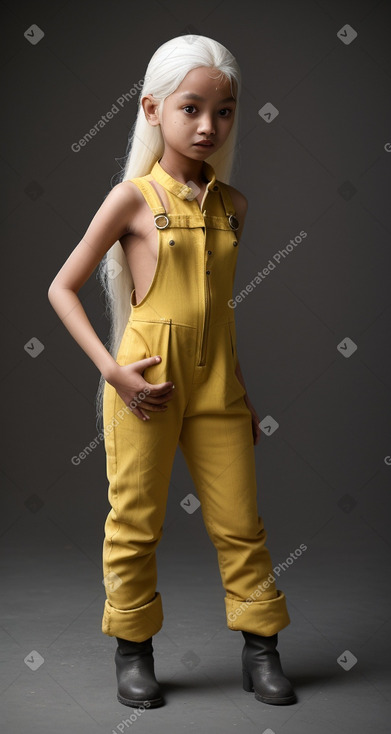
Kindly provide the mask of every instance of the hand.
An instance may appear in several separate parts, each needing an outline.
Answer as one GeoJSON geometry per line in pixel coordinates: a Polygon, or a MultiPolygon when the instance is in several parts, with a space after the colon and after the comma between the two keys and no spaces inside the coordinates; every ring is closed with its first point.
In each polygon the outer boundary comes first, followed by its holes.
{"type": "Polygon", "coordinates": [[[261,430],[259,426],[260,420],[255,410],[246,393],[244,397],[245,402],[251,413],[252,417],[252,424],[253,440],[255,446],[257,444],[261,435],[261,430]]]}
{"type": "Polygon", "coordinates": [[[107,380],[116,390],[119,396],[130,409],[136,417],[142,420],[149,420],[150,418],[144,411],[150,411],[159,412],[167,410],[166,402],[174,397],[175,393],[173,383],[169,381],[157,384],[148,383],[141,375],[147,367],[157,364],[162,358],[153,356],[123,366],[119,365],[115,370],[113,377],[107,380]]]}

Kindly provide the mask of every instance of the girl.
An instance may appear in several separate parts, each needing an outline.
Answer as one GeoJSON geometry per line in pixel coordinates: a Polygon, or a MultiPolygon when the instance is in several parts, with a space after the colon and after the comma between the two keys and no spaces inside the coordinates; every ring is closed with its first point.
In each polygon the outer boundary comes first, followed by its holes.
{"type": "Polygon", "coordinates": [[[206,529],[216,548],[225,597],[227,627],[241,631],[245,640],[242,655],[243,687],[259,700],[271,704],[293,704],[297,699],[288,679],[284,676],[277,648],[277,633],[290,623],[285,596],[275,585],[262,517],[258,515],[254,447],[260,437],[259,416],[248,398],[237,355],[234,313],[230,306],[237,258],[248,200],[228,183],[236,144],[241,75],[235,58],[223,45],[207,37],[183,35],[164,43],[151,58],[139,99],[139,108],[122,181],[112,188],[81,240],[50,285],[48,297],[58,316],[101,373],[97,399],[98,416],[103,416],[110,510],[105,525],[103,565],[106,596],[101,631],[117,640],[115,659],[119,701],[125,705],[154,707],[164,704],[161,688],[155,677],[152,638],[163,626],[162,598],[157,588],[156,549],[161,538],[173,460],[179,442],[199,497],[206,529]],[[107,351],[91,326],[77,293],[100,262],[99,274],[107,294],[111,320],[110,347],[107,351]]]}

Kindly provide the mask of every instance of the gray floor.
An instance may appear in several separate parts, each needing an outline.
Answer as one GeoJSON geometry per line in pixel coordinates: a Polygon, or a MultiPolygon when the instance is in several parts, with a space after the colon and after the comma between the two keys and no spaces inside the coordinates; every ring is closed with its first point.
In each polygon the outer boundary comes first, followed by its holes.
{"type": "MultiPolygon", "coordinates": [[[[166,706],[145,712],[133,722],[134,710],[117,702],[114,661],[115,639],[101,634],[100,625],[105,594],[101,579],[99,541],[85,537],[78,548],[77,535],[70,539],[61,529],[62,519],[53,515],[18,518],[18,532],[2,535],[3,610],[1,633],[2,680],[2,721],[12,731],[26,731],[30,734],[124,732],[135,726],[139,732],[169,732],[173,731],[314,734],[367,732],[369,728],[377,734],[390,731],[389,678],[389,652],[390,626],[386,579],[382,567],[387,546],[382,537],[359,518],[341,512],[326,518],[322,529],[307,540],[308,550],[279,576],[278,587],[285,591],[292,623],[279,633],[279,649],[284,670],[298,694],[298,704],[283,707],[264,704],[242,690],[240,658],[243,636],[226,628],[222,588],[215,553],[203,527],[201,515],[169,527],[176,519],[171,504],[166,530],[158,551],[159,584],[165,616],[162,630],[154,638],[156,676],[164,688],[166,706]],[[349,670],[344,670],[336,660],[347,650],[358,660],[349,670]],[[42,664],[34,671],[24,662],[33,650],[44,658],[42,664]],[[10,535],[24,541],[4,548],[10,535]]],[[[279,550],[276,518],[268,522],[275,566],[284,559],[279,550]]]]}

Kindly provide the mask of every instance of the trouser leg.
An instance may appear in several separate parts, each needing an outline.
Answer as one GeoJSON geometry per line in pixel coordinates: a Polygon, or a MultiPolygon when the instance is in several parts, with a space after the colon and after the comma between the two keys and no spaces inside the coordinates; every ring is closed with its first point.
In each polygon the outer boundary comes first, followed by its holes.
{"type": "Polygon", "coordinates": [[[156,549],[162,536],[171,473],[178,437],[178,418],[172,405],[164,412],[150,412],[151,419],[143,422],[129,411],[112,386],[106,382],[104,397],[104,424],[107,429],[110,424],[117,421],[113,428],[105,437],[107,464],[107,476],[109,481],[108,496],[111,507],[105,523],[105,535],[103,543],[103,569],[106,597],[101,629],[105,634],[137,642],[144,641],[159,631],[163,622],[163,613],[161,595],[156,589],[157,580],[156,549]]]}
{"type": "Polygon", "coordinates": [[[251,425],[251,415],[244,401],[240,399],[225,410],[213,413],[202,412],[184,418],[179,442],[198,493],[206,529],[217,551],[222,582],[226,592],[225,598],[227,625],[230,629],[246,631],[266,636],[273,635],[290,623],[284,592],[276,588],[270,554],[265,544],[267,536],[262,517],[258,514],[255,457],[251,425]]]}

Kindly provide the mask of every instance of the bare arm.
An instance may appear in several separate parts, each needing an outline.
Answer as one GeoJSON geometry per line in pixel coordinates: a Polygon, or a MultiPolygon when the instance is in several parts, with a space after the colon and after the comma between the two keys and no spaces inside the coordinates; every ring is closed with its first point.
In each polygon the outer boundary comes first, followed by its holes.
{"type": "Polygon", "coordinates": [[[70,255],[50,285],[48,292],[49,301],[70,333],[85,352],[92,360],[105,379],[110,379],[118,366],[95,332],[77,295],[79,290],[92,274],[107,251],[128,229],[128,223],[137,205],[137,200],[128,184],[119,184],[112,189],[95,215],[82,239],[70,255]]]}
{"type": "Polygon", "coordinates": [[[139,205],[135,194],[136,188],[132,183],[122,182],[113,188],[95,215],[82,239],[68,258],[50,285],[48,292],[49,301],[70,333],[94,363],[107,382],[114,386],[118,394],[125,404],[130,407],[135,416],[141,420],[150,420],[146,412],[166,410],[167,402],[174,397],[173,385],[172,381],[156,384],[147,383],[142,375],[143,371],[162,358],[154,356],[125,365],[120,366],[106,349],[93,328],[77,295],[78,291],[91,275],[107,251],[124,233],[129,232],[128,223],[135,214],[139,205]]]}

